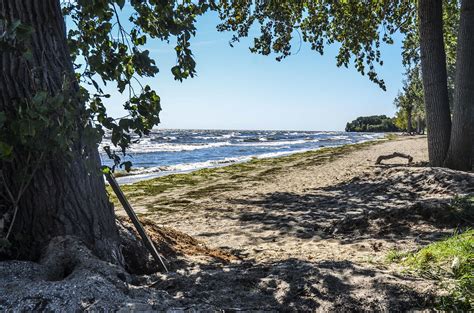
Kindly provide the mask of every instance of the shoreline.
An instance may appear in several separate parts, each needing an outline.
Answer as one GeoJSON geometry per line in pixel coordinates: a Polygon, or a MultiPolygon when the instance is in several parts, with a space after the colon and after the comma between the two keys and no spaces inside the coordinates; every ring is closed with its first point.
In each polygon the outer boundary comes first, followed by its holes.
{"type": "MultiPolygon", "coordinates": [[[[254,160],[244,163],[209,169],[203,169],[186,174],[175,174],[121,186],[138,216],[145,224],[182,232],[210,247],[237,258],[226,265],[216,265],[215,259],[204,256],[187,255],[186,259],[192,264],[178,280],[185,282],[188,276],[217,273],[230,282],[224,286],[219,283],[222,278],[211,279],[214,292],[222,295],[221,288],[227,288],[229,292],[247,294],[247,282],[232,281],[231,277],[245,273],[247,264],[251,264],[257,276],[270,278],[268,268],[276,273],[277,280],[286,275],[282,271],[288,270],[288,284],[298,283],[298,277],[316,277],[313,283],[320,282],[326,274],[332,279],[316,290],[340,296],[339,280],[349,287],[357,299],[380,302],[398,298],[402,291],[408,295],[407,308],[416,308],[417,303],[444,292],[430,280],[400,274],[400,265],[387,262],[388,256],[417,250],[426,245],[450,235],[457,230],[459,219],[450,224],[445,223],[445,215],[453,198],[472,188],[474,180],[471,174],[460,173],[425,166],[428,156],[426,136],[399,136],[390,140],[380,140],[317,150],[276,158],[254,160]],[[408,166],[406,159],[390,159],[379,165],[374,165],[378,156],[396,152],[412,155],[415,162],[408,166]],[[439,217],[433,217],[431,203],[436,204],[439,217]],[[380,283],[392,287],[380,293],[380,283]],[[234,269],[228,273],[224,268],[234,269]]],[[[331,303],[317,293],[310,294],[319,305],[331,307],[331,303]]],[[[192,285],[190,299],[195,299],[195,294],[206,294],[207,290],[192,285]]],[[[390,303],[390,308],[399,305],[404,306],[404,299],[390,303]]],[[[292,293],[283,286],[282,293],[291,298],[292,293]]],[[[117,205],[116,214],[121,218],[125,214],[117,205]]],[[[345,299],[349,308],[355,299],[345,299]]]]}
{"type": "MultiPolygon", "coordinates": [[[[172,173],[157,177],[138,180],[131,183],[123,183],[123,179],[131,176],[117,179],[123,191],[135,205],[137,213],[147,215],[154,214],[162,209],[167,210],[166,206],[170,206],[183,209],[189,203],[204,200],[209,197],[230,191],[237,192],[256,185],[265,187],[266,183],[271,182],[286,172],[291,171],[293,179],[299,180],[298,175],[307,176],[314,167],[325,166],[341,159],[350,158],[351,153],[357,153],[385,143],[408,142],[421,138],[426,141],[425,136],[407,137],[389,135],[382,139],[365,141],[361,143],[349,144],[333,147],[328,147],[272,158],[255,158],[248,161],[209,168],[204,168],[182,173],[172,173]]],[[[348,169],[344,163],[335,173],[348,170],[348,176],[352,178],[351,165],[348,169]]],[[[333,183],[334,179],[340,180],[336,177],[324,178],[325,184],[333,183]]],[[[113,194],[110,199],[117,207],[121,207],[113,194]]],[[[428,152],[424,151],[420,158],[425,158],[428,152]]],[[[421,159],[415,157],[415,162],[421,159]]],[[[375,163],[375,158],[371,164],[375,163]]]]}
{"type": "MultiPolygon", "coordinates": [[[[185,307],[200,310],[232,309],[281,311],[290,308],[298,310],[318,309],[322,311],[387,310],[404,311],[431,308],[450,292],[443,283],[452,281],[450,273],[452,257],[459,257],[460,264],[468,264],[470,252],[466,247],[461,257],[457,249],[472,243],[473,231],[441,241],[470,225],[466,218],[472,213],[466,203],[474,203],[474,174],[427,166],[427,138],[418,136],[329,148],[272,159],[263,159],[217,168],[200,170],[186,174],[175,174],[122,186],[124,191],[157,249],[169,262],[170,273],[149,272],[150,260],[146,251],[129,251],[125,256],[131,265],[127,272],[97,258],[83,245],[77,247],[81,260],[65,278],[53,281],[48,277],[49,263],[7,262],[0,264],[3,282],[16,282],[3,297],[16,307],[31,307],[26,300],[41,293],[41,301],[69,301],[69,305],[84,309],[84,299],[91,299],[96,307],[160,310],[185,307]],[[411,265],[419,260],[423,261],[418,268],[445,266],[447,273],[438,281],[416,273],[411,265]],[[377,156],[395,151],[412,155],[415,162],[407,166],[406,160],[392,159],[381,165],[374,165],[377,156]],[[433,253],[444,257],[433,263],[433,253]],[[63,296],[63,290],[73,290],[74,294],[63,296]]],[[[117,223],[124,244],[137,236],[124,212],[116,205],[117,223]]],[[[55,242],[53,249],[63,257],[65,241],[55,242]]],[[[462,286],[463,281],[457,279],[456,286],[462,286]]]]}
{"type": "MultiPolygon", "coordinates": [[[[388,140],[392,140],[403,137],[400,134],[386,133],[383,138],[363,140],[356,143],[350,143],[339,145],[334,145],[322,146],[315,149],[305,149],[294,151],[284,152],[276,156],[266,156],[266,154],[258,155],[252,155],[236,161],[222,161],[218,160],[202,162],[211,164],[186,170],[167,171],[165,170],[162,171],[158,170],[145,173],[140,173],[134,174],[133,171],[129,173],[121,170],[116,172],[116,178],[119,184],[124,185],[130,185],[142,181],[154,179],[171,175],[183,174],[187,174],[204,169],[212,169],[230,166],[238,164],[243,164],[254,161],[268,159],[276,159],[296,155],[319,151],[325,149],[330,149],[348,146],[352,146],[362,144],[369,142],[383,142],[388,140]]],[[[181,166],[186,164],[177,164],[181,166]]]]}

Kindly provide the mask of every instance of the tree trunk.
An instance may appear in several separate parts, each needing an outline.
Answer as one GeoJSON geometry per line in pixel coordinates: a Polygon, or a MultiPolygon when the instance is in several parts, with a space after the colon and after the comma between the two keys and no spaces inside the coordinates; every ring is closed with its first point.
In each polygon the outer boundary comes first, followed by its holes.
{"type": "Polygon", "coordinates": [[[416,121],[417,125],[417,134],[421,134],[421,119],[419,115],[417,115],[417,123],[416,121]]]}
{"type": "Polygon", "coordinates": [[[469,170],[472,168],[471,161],[473,148],[472,145],[473,139],[472,137],[474,101],[474,5],[474,1],[470,0],[469,1],[463,0],[461,6],[456,62],[456,69],[452,128],[450,145],[446,163],[447,167],[460,170],[469,170]]]}
{"type": "Polygon", "coordinates": [[[447,151],[449,147],[451,124],[447,82],[446,56],[443,39],[442,4],[442,0],[419,0],[418,4],[419,18],[420,44],[422,75],[426,113],[426,119],[428,135],[428,141],[429,159],[432,166],[443,166],[447,151]]]}
{"type": "MultiPolygon", "coordinates": [[[[10,239],[16,252],[15,257],[26,259],[35,259],[51,238],[60,235],[73,235],[80,238],[101,258],[116,263],[122,263],[122,258],[113,207],[108,200],[102,175],[99,170],[100,161],[97,146],[89,147],[80,139],[75,141],[68,158],[58,155],[45,154],[45,160],[35,174],[19,202],[17,217],[13,226],[10,239]]],[[[0,60],[2,76],[0,76],[0,111],[15,111],[17,102],[29,100],[39,90],[47,91],[51,96],[60,93],[66,77],[73,81],[72,90],[78,90],[78,85],[74,75],[73,65],[67,45],[65,25],[60,6],[60,0],[1,0],[0,5],[0,16],[10,22],[18,20],[34,29],[28,44],[32,54],[32,58],[26,59],[21,54],[4,50],[0,51],[0,60]]],[[[27,166],[16,159],[16,162],[2,162],[0,167],[12,189],[20,168],[27,166]]],[[[85,105],[77,99],[77,112],[73,112],[77,119],[77,133],[81,133],[83,128],[80,117],[85,105]]]]}
{"type": "Polygon", "coordinates": [[[406,112],[407,116],[407,132],[411,135],[413,132],[412,114],[412,110],[411,108],[407,108],[406,112]]]}

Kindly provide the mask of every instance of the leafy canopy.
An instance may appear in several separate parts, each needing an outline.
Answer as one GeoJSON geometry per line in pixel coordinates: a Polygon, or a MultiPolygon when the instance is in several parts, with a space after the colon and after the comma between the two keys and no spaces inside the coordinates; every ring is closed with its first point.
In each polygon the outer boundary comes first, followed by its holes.
{"type": "Polygon", "coordinates": [[[176,1],[146,0],[64,0],[62,6],[64,15],[75,25],[68,32],[68,40],[77,75],[77,79],[85,88],[81,88],[81,96],[86,105],[83,135],[93,141],[98,143],[106,130],[111,131],[112,143],[119,146],[123,153],[133,140],[133,134],[140,136],[148,134],[153,126],[159,123],[160,98],[151,86],[141,85],[141,77],[151,77],[158,73],[158,66],[145,48],[151,39],[174,43],[176,55],[176,64],[170,71],[177,81],[194,76],[196,72],[196,64],[192,54],[190,40],[196,33],[196,18],[210,10],[217,11],[222,22],[216,27],[220,31],[230,31],[234,33],[231,45],[258,30],[250,51],[266,55],[275,52],[279,61],[292,54],[292,46],[296,39],[309,43],[312,49],[323,55],[326,45],[335,44],[340,48],[335,61],[338,66],[353,66],[385,90],[385,83],[377,74],[376,67],[383,65],[380,47],[382,43],[391,44],[396,31],[404,33],[411,30],[416,21],[416,2],[408,0],[332,1],[327,0],[313,1],[194,1],[190,0],[176,1]],[[101,87],[113,83],[119,92],[128,93],[128,99],[123,105],[128,112],[127,116],[117,119],[109,116],[104,104],[104,98],[110,97],[101,87]]]}
{"type": "Polygon", "coordinates": [[[63,3],[63,11],[76,26],[67,33],[71,54],[76,64],[77,79],[84,85],[93,86],[94,93],[90,93],[83,89],[88,106],[87,110],[92,127],[99,129],[98,136],[102,137],[104,128],[111,131],[112,144],[119,145],[123,153],[132,141],[132,132],[139,136],[148,134],[153,126],[159,123],[160,97],[150,85],[143,86],[140,81],[140,77],[153,77],[159,70],[155,61],[150,56],[149,51],[144,48],[148,41],[155,39],[167,42],[174,40],[176,55],[176,65],[170,70],[176,80],[182,80],[196,75],[195,63],[190,47],[190,38],[196,34],[196,17],[207,11],[210,6],[204,2],[186,1],[175,2],[150,0],[145,1],[131,0],[127,2],[123,0],[80,0],[63,3]],[[129,114],[119,119],[108,116],[103,99],[109,97],[100,86],[114,83],[119,93],[128,93],[128,99],[123,106],[129,114]],[[127,17],[124,12],[132,12],[127,17]],[[128,4],[127,10],[122,10],[128,4]]]}
{"type": "Polygon", "coordinates": [[[377,74],[376,67],[384,65],[381,55],[381,43],[392,44],[394,34],[398,31],[407,32],[416,20],[416,1],[400,0],[338,1],[322,0],[320,1],[250,1],[220,2],[219,11],[220,17],[223,21],[217,28],[222,31],[234,31],[234,36],[230,44],[237,42],[240,38],[249,36],[254,25],[259,28],[260,34],[254,38],[254,43],[250,50],[263,55],[267,55],[273,52],[277,54],[277,61],[291,55],[295,36],[302,41],[309,43],[312,49],[322,55],[326,45],[336,44],[340,47],[336,58],[337,66],[346,66],[352,65],[363,75],[367,74],[370,80],[378,84],[382,89],[386,88],[384,81],[377,74]]]}
{"type": "MultiPolygon", "coordinates": [[[[79,142],[94,144],[100,141],[106,130],[110,131],[113,144],[119,146],[124,154],[134,138],[148,134],[154,125],[159,124],[160,98],[152,86],[142,85],[141,78],[155,76],[159,70],[157,65],[146,48],[146,44],[152,39],[174,44],[176,55],[176,65],[170,70],[176,80],[182,80],[196,75],[195,63],[190,47],[190,40],[196,33],[196,18],[210,8],[207,2],[186,0],[182,1],[134,0],[68,0],[60,2],[63,14],[73,27],[67,32],[67,39],[76,75],[75,79],[65,78],[62,90],[55,94],[50,94],[46,91],[32,88],[33,96],[29,99],[23,99],[19,105],[12,106],[14,110],[0,110],[0,159],[9,160],[25,153],[42,153],[46,146],[50,153],[54,150],[61,153],[67,153],[73,145],[79,142]],[[115,86],[119,92],[128,94],[128,99],[123,105],[128,114],[122,118],[116,119],[108,115],[103,99],[111,97],[102,88],[109,85],[115,86]],[[85,109],[78,113],[77,106],[78,101],[85,104],[85,109]],[[76,81],[81,85],[80,89],[75,88],[76,81]]],[[[10,52],[28,61],[32,54],[30,42],[35,31],[31,25],[27,25],[18,20],[12,21],[0,16],[0,49],[10,52]]],[[[112,153],[115,161],[120,161],[116,154],[112,153]]]]}

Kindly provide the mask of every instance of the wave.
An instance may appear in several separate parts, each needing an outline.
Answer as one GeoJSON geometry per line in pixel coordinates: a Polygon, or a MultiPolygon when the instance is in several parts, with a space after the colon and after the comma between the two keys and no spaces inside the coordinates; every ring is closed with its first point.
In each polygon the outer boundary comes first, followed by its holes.
{"type": "MultiPolygon", "coordinates": [[[[308,143],[321,141],[318,139],[309,139],[282,141],[268,141],[261,138],[254,141],[243,141],[237,140],[233,143],[228,141],[205,143],[168,143],[156,142],[147,138],[148,139],[143,139],[138,143],[131,146],[127,151],[130,153],[141,153],[164,152],[177,152],[190,151],[215,148],[226,146],[251,147],[274,147],[285,146],[300,145],[308,143]]],[[[100,146],[106,146],[105,142],[100,146]]]]}
{"type": "Polygon", "coordinates": [[[323,138],[318,141],[352,141],[352,139],[348,136],[344,135],[341,135],[337,136],[332,136],[327,138],[323,138]]]}
{"type": "Polygon", "coordinates": [[[140,142],[142,143],[135,145],[133,145],[127,150],[131,153],[140,153],[163,152],[177,152],[198,150],[205,149],[215,148],[223,146],[231,145],[231,142],[219,142],[202,144],[198,143],[190,144],[166,143],[140,142]]]}
{"type": "Polygon", "coordinates": [[[317,150],[320,148],[312,149],[309,148],[305,149],[301,149],[288,151],[284,151],[261,154],[256,156],[255,157],[259,159],[266,158],[270,158],[284,156],[291,155],[296,153],[300,153],[310,151],[317,150]]]}
{"type": "Polygon", "coordinates": [[[186,163],[164,166],[159,166],[143,168],[144,167],[137,168],[133,168],[129,175],[132,176],[136,176],[157,173],[169,174],[170,173],[179,173],[192,171],[205,168],[209,168],[228,165],[235,163],[239,163],[244,162],[251,160],[255,156],[244,156],[246,157],[227,158],[216,160],[210,160],[202,162],[186,163]]]}
{"type": "Polygon", "coordinates": [[[218,140],[224,138],[223,136],[194,136],[193,138],[197,139],[208,140],[218,140]]]}
{"type": "MultiPolygon", "coordinates": [[[[173,152],[182,152],[198,150],[202,150],[202,152],[196,152],[196,161],[204,160],[208,158],[225,156],[232,157],[240,155],[244,153],[253,154],[258,154],[262,149],[271,150],[282,155],[289,153],[283,150],[292,150],[299,148],[314,149],[318,146],[331,144],[332,142],[349,143],[359,142],[362,140],[371,140],[383,137],[383,134],[373,133],[359,133],[349,134],[341,132],[326,131],[320,132],[272,131],[231,131],[227,132],[221,131],[169,131],[165,130],[152,133],[150,137],[140,139],[139,143],[133,144],[127,151],[133,154],[164,153],[173,152]],[[232,149],[213,151],[226,146],[236,147],[236,149],[232,149]]],[[[110,138],[105,138],[101,146],[110,145],[110,138]]],[[[152,160],[150,165],[154,165],[156,161],[152,160]]],[[[168,157],[171,158],[165,162],[173,161],[171,156],[168,157]]],[[[179,153],[175,156],[179,160],[179,153]]]]}
{"type": "Polygon", "coordinates": [[[384,134],[380,134],[376,133],[377,134],[365,134],[361,135],[361,137],[371,139],[379,138],[384,137],[384,134]]]}
{"type": "MultiPolygon", "coordinates": [[[[236,144],[234,145],[239,146],[251,146],[255,147],[260,146],[283,146],[294,145],[303,144],[314,141],[312,140],[292,140],[290,141],[255,141],[236,144]]],[[[317,142],[319,140],[317,140],[313,142],[317,142]]]]}

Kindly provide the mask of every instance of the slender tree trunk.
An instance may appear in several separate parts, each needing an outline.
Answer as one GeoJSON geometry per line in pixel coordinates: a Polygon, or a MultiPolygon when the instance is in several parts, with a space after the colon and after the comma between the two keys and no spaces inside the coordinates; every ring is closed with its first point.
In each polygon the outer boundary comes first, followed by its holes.
{"type": "Polygon", "coordinates": [[[472,135],[474,124],[473,116],[474,106],[474,1],[470,0],[463,0],[461,6],[456,62],[456,69],[452,128],[450,146],[446,162],[446,166],[454,169],[463,170],[470,170],[472,166],[471,162],[473,149],[472,145],[473,141],[472,135]]]}
{"type": "Polygon", "coordinates": [[[442,4],[442,0],[419,0],[418,5],[419,17],[420,43],[422,74],[423,85],[425,94],[424,97],[426,112],[426,119],[428,135],[428,141],[429,159],[432,166],[443,166],[447,151],[449,147],[451,124],[447,82],[446,56],[443,39],[442,4]]]}
{"type": "Polygon", "coordinates": [[[413,129],[412,114],[412,110],[413,109],[409,108],[406,110],[407,118],[407,131],[410,135],[411,134],[413,133],[413,129]]]}
{"type": "MultiPolygon", "coordinates": [[[[42,248],[52,237],[60,235],[73,235],[80,238],[99,256],[106,260],[121,264],[122,256],[120,249],[113,207],[108,201],[103,178],[99,170],[100,161],[97,147],[87,147],[80,138],[73,146],[69,157],[45,153],[44,160],[19,202],[17,218],[13,226],[10,239],[19,258],[34,259],[38,256],[42,248]]],[[[66,41],[66,31],[59,0],[0,0],[0,15],[9,22],[20,20],[24,24],[31,26],[34,30],[28,45],[32,52],[32,58],[26,60],[21,54],[4,50],[0,51],[1,74],[0,79],[0,111],[14,112],[19,102],[28,100],[39,90],[47,91],[51,96],[60,93],[65,80],[73,81],[72,90],[78,90],[78,85],[74,77],[73,67],[66,41]]],[[[15,189],[16,176],[20,168],[28,166],[17,157],[14,162],[2,162],[0,166],[10,188],[15,189]]],[[[83,130],[80,117],[85,105],[77,100],[76,124],[78,134],[83,130]]]]}

